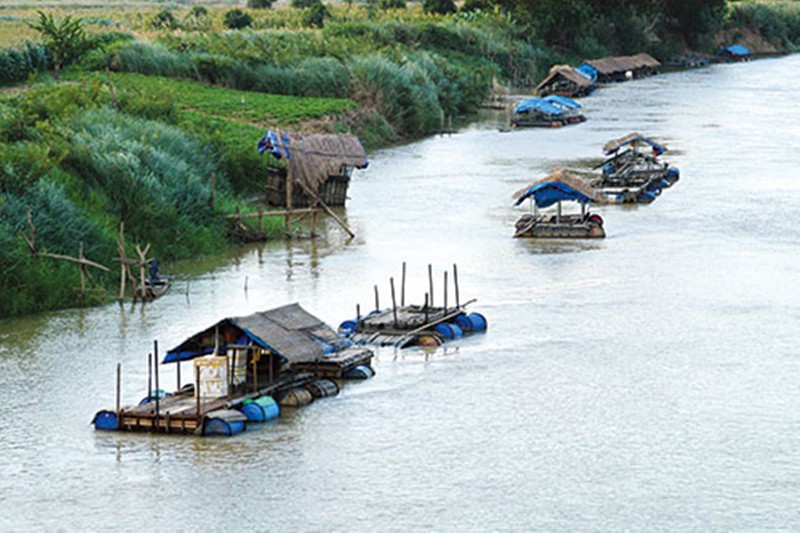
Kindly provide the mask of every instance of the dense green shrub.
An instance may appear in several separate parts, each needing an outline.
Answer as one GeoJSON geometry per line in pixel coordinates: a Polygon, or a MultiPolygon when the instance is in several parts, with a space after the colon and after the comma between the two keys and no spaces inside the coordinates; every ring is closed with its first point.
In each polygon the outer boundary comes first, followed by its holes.
{"type": "Polygon", "coordinates": [[[177,20],[172,12],[172,11],[165,9],[158,12],[149,23],[151,28],[172,30],[177,28],[178,26],[177,20]]]}
{"type": "Polygon", "coordinates": [[[242,29],[251,26],[252,22],[252,17],[248,14],[239,9],[231,9],[224,14],[224,25],[230,29],[242,29]]]}
{"type": "Polygon", "coordinates": [[[423,0],[423,9],[426,13],[444,15],[455,13],[457,10],[456,6],[453,0],[423,0]]]}
{"type": "Polygon", "coordinates": [[[148,43],[141,41],[135,41],[131,43],[116,47],[111,51],[108,62],[111,70],[174,77],[196,77],[196,66],[190,57],[183,53],[173,51],[161,45],[148,43]]]}
{"type": "Polygon", "coordinates": [[[36,45],[27,41],[24,46],[19,48],[8,48],[0,50],[0,85],[2,85],[24,81],[33,73],[48,70],[50,63],[46,47],[42,45],[36,45]]]}
{"type": "Polygon", "coordinates": [[[406,0],[380,0],[378,4],[380,8],[385,10],[390,9],[406,9],[406,0]]]}
{"type": "Polygon", "coordinates": [[[330,10],[319,0],[315,0],[306,10],[304,14],[303,21],[304,25],[310,27],[323,28],[326,20],[331,18],[330,10]]]}
{"type": "Polygon", "coordinates": [[[271,8],[274,0],[247,0],[247,7],[251,8],[260,9],[271,8]]]}

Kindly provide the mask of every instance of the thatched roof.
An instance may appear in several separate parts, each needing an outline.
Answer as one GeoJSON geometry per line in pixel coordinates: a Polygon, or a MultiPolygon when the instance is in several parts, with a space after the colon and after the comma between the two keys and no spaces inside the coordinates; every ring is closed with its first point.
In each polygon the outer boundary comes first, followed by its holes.
{"type": "Polygon", "coordinates": [[[562,167],[556,167],[549,175],[533,182],[525,188],[518,191],[514,194],[514,199],[519,199],[532,188],[541,184],[551,182],[562,183],[584,195],[594,203],[605,203],[605,198],[598,190],[594,188],[585,181],[571,173],[566,169],[562,167]]]}
{"type": "Polygon", "coordinates": [[[642,68],[655,68],[662,64],[647,53],[641,53],[633,56],[619,56],[603,58],[591,60],[586,60],[584,63],[591,65],[602,75],[608,75],[625,72],[631,70],[636,70],[642,68]]]}
{"type": "Polygon", "coordinates": [[[616,150],[633,140],[639,138],[643,138],[644,136],[637,132],[633,132],[618,139],[608,141],[603,147],[603,152],[611,152],[616,150]]]}
{"type": "Polygon", "coordinates": [[[588,87],[592,85],[592,81],[569,65],[555,65],[550,70],[548,77],[539,84],[536,88],[537,91],[541,90],[549,85],[559,77],[561,77],[575,84],[579,87],[588,87]]]}
{"type": "Polygon", "coordinates": [[[330,327],[295,303],[270,310],[245,316],[227,318],[196,334],[168,352],[165,362],[188,359],[213,352],[216,345],[224,347],[227,333],[233,331],[247,336],[249,342],[270,350],[290,363],[314,361],[322,358],[325,352],[324,344],[335,347],[341,344],[341,339],[330,327]]]}
{"type": "Polygon", "coordinates": [[[270,143],[270,152],[280,158],[282,153],[288,156],[288,176],[294,181],[305,184],[311,191],[316,191],[321,183],[325,182],[330,175],[338,173],[342,166],[361,168],[366,167],[368,163],[364,149],[357,137],[345,134],[316,134],[306,135],[277,131],[269,131],[265,137],[270,143]]]}

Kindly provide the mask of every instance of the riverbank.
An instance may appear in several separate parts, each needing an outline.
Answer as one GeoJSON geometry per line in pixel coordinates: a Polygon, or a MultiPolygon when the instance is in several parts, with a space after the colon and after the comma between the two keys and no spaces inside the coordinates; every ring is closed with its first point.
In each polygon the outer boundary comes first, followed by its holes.
{"type": "MultiPolygon", "coordinates": [[[[593,49],[581,40],[568,49],[558,43],[563,36],[526,20],[525,14],[464,8],[451,16],[430,15],[414,4],[403,10],[372,9],[357,5],[332,6],[323,24],[309,25],[303,9],[246,10],[250,24],[234,31],[225,25],[231,6],[166,10],[156,6],[124,10],[120,4],[74,10],[64,1],[56,16],[78,13],[99,46],[75,60],[58,81],[36,74],[53,66],[51,51],[37,43],[0,51],[0,81],[21,83],[20,90],[1,99],[0,145],[0,268],[5,272],[0,287],[0,317],[72,305],[91,305],[116,296],[118,269],[90,274],[89,289],[76,298],[82,277],[78,267],[32,256],[21,234],[31,234],[26,211],[31,211],[38,250],[76,257],[82,245],[84,256],[112,268],[119,254],[117,241],[121,220],[132,244],[151,245],[151,255],[167,261],[216,254],[230,245],[225,217],[261,190],[267,160],[256,153],[255,145],[266,127],[356,134],[369,150],[425,136],[470,118],[495,85],[531,88],[553,63],[579,58],[593,49]]],[[[795,36],[779,32],[757,8],[737,6],[730,23],[752,25],[754,34],[782,41],[784,49],[792,48],[795,36]]],[[[37,18],[35,11],[5,11],[0,24],[0,42],[38,35],[28,25],[37,18]]],[[[644,26],[632,28],[626,35],[610,35],[592,45],[597,53],[634,45],[644,26]]],[[[641,41],[641,47],[666,54],[686,48],[685,36],[670,33],[659,42],[641,41]]],[[[280,219],[267,226],[267,236],[282,235],[280,219]]],[[[774,10],[778,21],[795,15],[774,10]]],[[[723,38],[741,37],[733,28],[723,38]]]]}

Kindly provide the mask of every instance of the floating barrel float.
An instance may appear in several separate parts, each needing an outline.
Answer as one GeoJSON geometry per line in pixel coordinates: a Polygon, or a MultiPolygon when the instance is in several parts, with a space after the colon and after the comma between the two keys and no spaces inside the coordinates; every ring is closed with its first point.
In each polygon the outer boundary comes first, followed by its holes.
{"type": "Polygon", "coordinates": [[[357,328],[357,322],[354,320],[345,320],[339,325],[338,332],[346,336],[356,332],[357,328]]]}
{"type": "Polygon", "coordinates": [[[653,202],[656,198],[656,195],[651,192],[647,191],[641,191],[637,198],[638,203],[648,204],[653,202]]]}
{"type": "Polygon", "coordinates": [[[678,168],[670,166],[667,170],[666,178],[672,185],[680,179],[680,172],[678,168]]]}
{"type": "Polygon", "coordinates": [[[248,421],[257,422],[262,422],[279,417],[280,412],[280,408],[277,402],[271,396],[262,396],[254,400],[245,400],[240,410],[246,416],[248,421]]]}
{"type": "Polygon", "coordinates": [[[433,328],[435,332],[439,334],[445,341],[450,340],[458,339],[463,337],[463,331],[457,324],[451,323],[440,323],[433,328]]]}
{"type": "Polygon", "coordinates": [[[306,389],[301,387],[296,387],[276,393],[274,396],[279,405],[285,407],[301,407],[310,404],[314,399],[313,394],[306,389]]]}
{"type": "Polygon", "coordinates": [[[246,427],[247,417],[242,413],[235,410],[222,409],[209,413],[206,417],[203,432],[204,435],[215,435],[230,436],[244,431],[246,427]]]}
{"type": "Polygon", "coordinates": [[[167,392],[161,389],[152,392],[151,395],[144,398],[139,402],[139,405],[143,405],[148,403],[155,402],[156,399],[161,399],[172,396],[172,393],[167,392]]]}
{"type": "Polygon", "coordinates": [[[422,334],[417,337],[417,345],[424,347],[437,347],[442,345],[444,341],[440,335],[434,334],[422,334]]]}
{"type": "Polygon", "coordinates": [[[312,395],[315,399],[325,397],[336,396],[340,391],[338,384],[334,381],[329,379],[319,379],[305,386],[305,387],[312,395]]]}
{"type": "Polygon", "coordinates": [[[115,431],[119,429],[119,422],[117,414],[113,411],[107,410],[100,410],[95,416],[92,422],[94,425],[96,430],[115,431]]]}
{"type": "Polygon", "coordinates": [[[375,371],[371,366],[367,365],[359,365],[351,369],[346,372],[344,378],[349,379],[362,380],[371,378],[375,375],[375,371]]]}

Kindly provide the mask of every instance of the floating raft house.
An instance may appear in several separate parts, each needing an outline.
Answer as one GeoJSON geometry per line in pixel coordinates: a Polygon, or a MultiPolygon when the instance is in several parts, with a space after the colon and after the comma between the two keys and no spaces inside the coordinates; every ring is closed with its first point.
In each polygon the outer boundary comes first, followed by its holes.
{"type": "Polygon", "coordinates": [[[633,132],[623,137],[608,142],[602,149],[607,158],[602,165],[602,177],[592,182],[593,186],[599,190],[609,203],[650,203],[656,199],[664,189],[671,187],[679,180],[680,174],[678,169],[659,159],[666,150],[663,146],[637,132],[633,132]]]}
{"type": "Polygon", "coordinates": [[[515,127],[557,127],[584,122],[587,118],[578,111],[582,106],[574,100],[562,95],[547,95],[549,96],[526,99],[515,107],[511,123],[515,127]]]}
{"type": "Polygon", "coordinates": [[[547,177],[538,180],[525,189],[515,194],[517,206],[530,198],[532,206],[532,212],[522,216],[515,224],[515,237],[540,238],[605,238],[602,216],[587,212],[586,205],[590,203],[604,203],[604,198],[599,192],[584,181],[576,177],[563,168],[558,167],[547,177]],[[576,202],[581,206],[581,214],[563,214],[562,209],[563,201],[576,202]],[[538,211],[556,205],[556,213],[541,213],[538,211]]]}
{"type": "Polygon", "coordinates": [[[555,65],[550,70],[549,74],[536,88],[536,93],[542,96],[553,95],[560,95],[570,97],[588,96],[596,87],[595,83],[587,74],[568,65],[555,65]]]}
{"type": "Polygon", "coordinates": [[[752,60],[752,53],[750,49],[740,44],[734,44],[721,49],[716,52],[716,56],[721,60],[725,62],[742,62],[752,60]]]}
{"type": "Polygon", "coordinates": [[[631,56],[616,56],[589,60],[585,60],[577,69],[586,74],[593,80],[602,83],[625,81],[631,79],[636,79],[656,74],[661,63],[646,52],[631,56]]]}
{"type": "Polygon", "coordinates": [[[155,388],[152,383],[152,371],[148,378],[148,393],[138,405],[120,407],[120,371],[118,366],[116,409],[99,411],[93,420],[96,430],[109,430],[206,435],[231,435],[245,430],[250,423],[266,421],[279,415],[281,407],[300,407],[318,398],[337,394],[343,381],[351,379],[366,379],[375,374],[370,364],[373,355],[371,351],[342,338],[328,326],[295,303],[271,310],[241,317],[226,318],[194,335],[168,352],[162,363],[178,365],[176,372],[178,383],[175,393],[166,393],[159,389],[157,344],[150,365],[155,371],[155,388]],[[192,383],[180,386],[181,362],[193,361],[192,383]]]}
{"type": "Polygon", "coordinates": [[[435,306],[433,302],[434,287],[431,264],[428,268],[430,290],[425,296],[424,305],[405,305],[405,264],[404,262],[400,294],[400,306],[396,303],[394,280],[390,279],[392,299],[392,308],[380,309],[377,284],[375,288],[375,310],[365,316],[361,315],[360,305],[356,307],[356,318],[342,322],[339,328],[339,333],[358,344],[370,344],[403,348],[411,346],[438,346],[448,341],[459,339],[466,335],[485,332],[488,326],[486,318],[480,313],[466,311],[466,307],[476,300],[471,300],[461,305],[459,297],[457,268],[454,264],[452,278],[455,297],[455,306],[448,306],[448,273],[444,273],[442,306],[435,306]]]}
{"type": "Polygon", "coordinates": [[[356,136],[341,134],[317,134],[305,135],[277,130],[268,130],[258,144],[258,150],[260,154],[267,152],[280,161],[284,162],[285,166],[268,166],[266,194],[268,204],[277,207],[308,207],[320,201],[331,207],[344,206],[350,179],[354,168],[364,169],[369,165],[364,148],[356,136]],[[287,183],[293,184],[287,192],[287,183]]]}

